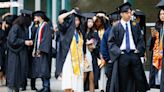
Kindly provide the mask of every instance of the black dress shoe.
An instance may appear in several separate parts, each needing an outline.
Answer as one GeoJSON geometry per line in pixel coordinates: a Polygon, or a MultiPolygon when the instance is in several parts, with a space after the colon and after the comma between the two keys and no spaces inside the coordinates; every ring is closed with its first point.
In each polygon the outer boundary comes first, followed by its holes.
{"type": "Polygon", "coordinates": [[[37,88],[35,87],[31,87],[31,90],[36,90],[37,92],[37,88]]]}
{"type": "Polygon", "coordinates": [[[102,92],[104,92],[104,90],[99,91],[102,92]]]}
{"type": "Polygon", "coordinates": [[[26,89],[26,87],[23,87],[18,90],[22,91],[25,91],[26,89]]]}

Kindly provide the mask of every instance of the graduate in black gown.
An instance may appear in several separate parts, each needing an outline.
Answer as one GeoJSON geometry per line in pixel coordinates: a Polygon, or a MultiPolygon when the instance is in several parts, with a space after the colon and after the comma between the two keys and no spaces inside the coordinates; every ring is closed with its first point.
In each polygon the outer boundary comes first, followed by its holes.
{"type": "MultiPolygon", "coordinates": [[[[106,92],[109,92],[110,88],[111,78],[112,74],[113,64],[110,58],[109,51],[110,50],[107,50],[111,48],[108,48],[108,46],[107,42],[108,44],[108,38],[110,34],[111,27],[108,27],[108,28],[105,32],[102,39],[100,49],[102,55],[106,63],[105,68],[105,73],[108,79],[107,78],[106,88],[106,92]]],[[[117,23],[120,18],[119,12],[117,11],[114,12],[109,15],[109,19],[110,23],[111,26],[117,24],[117,23]]]]}
{"type": "Polygon", "coordinates": [[[50,85],[51,69],[51,59],[52,37],[52,30],[50,30],[50,28],[49,24],[45,21],[47,18],[44,12],[42,11],[37,11],[33,13],[34,17],[34,22],[38,22],[38,26],[39,25],[36,31],[35,35],[34,46],[32,54],[33,55],[32,68],[31,77],[34,78],[41,78],[43,83],[43,88],[38,92],[50,92],[50,85]]]}
{"type": "Polygon", "coordinates": [[[33,45],[33,41],[31,40],[26,40],[26,35],[27,29],[31,22],[30,14],[28,13],[22,13],[14,22],[12,27],[10,31],[9,32],[7,40],[8,53],[7,56],[7,68],[6,72],[7,80],[7,86],[9,90],[7,91],[12,92],[19,92],[19,88],[21,87],[24,82],[24,81],[27,77],[28,71],[28,59],[27,46],[33,45]]]}
{"type": "MultiPolygon", "coordinates": [[[[35,78],[31,78],[32,66],[32,57],[33,59],[32,55],[33,47],[34,45],[30,46],[27,47],[28,53],[28,78],[30,78],[30,85],[32,90],[37,90],[36,86],[35,88],[35,83],[36,79],[35,78]]],[[[26,40],[34,40],[35,38],[35,34],[38,27],[38,24],[33,22],[33,20],[30,25],[26,34],[26,40]]],[[[28,83],[27,78],[20,89],[20,91],[25,91],[27,86],[27,81],[28,83]]]]}
{"type": "Polygon", "coordinates": [[[111,32],[109,38],[108,37],[109,52],[111,60],[114,64],[113,67],[112,78],[111,83],[110,92],[137,92],[135,91],[141,92],[145,92],[150,89],[149,88],[144,71],[143,66],[141,62],[140,57],[144,55],[145,51],[145,45],[142,34],[141,34],[140,28],[138,24],[132,24],[132,22],[130,20],[132,15],[131,6],[129,2],[122,4],[119,8],[121,19],[116,25],[111,28],[111,32]]]}
{"type": "MultiPolygon", "coordinates": [[[[94,23],[93,19],[92,19],[95,15],[95,13],[83,13],[82,15],[86,17],[85,30],[84,42],[85,44],[83,45],[87,45],[84,48],[84,56],[85,54],[84,61],[84,67],[85,65],[84,72],[84,90],[89,90],[90,92],[94,92],[96,88],[97,90],[98,88],[98,82],[99,74],[98,76],[99,72],[99,68],[97,62],[97,56],[95,52],[97,51],[98,52],[98,48],[94,48],[96,47],[95,44],[97,41],[98,36],[97,32],[94,27],[93,25],[94,23]]],[[[100,53],[96,53],[98,54],[100,53]]]]}
{"type": "Polygon", "coordinates": [[[7,57],[7,52],[6,54],[7,50],[7,37],[10,29],[11,29],[13,21],[17,18],[17,15],[4,14],[2,18],[3,20],[2,24],[1,33],[0,32],[1,36],[1,59],[0,64],[1,62],[1,67],[0,72],[1,70],[0,74],[1,80],[2,78],[1,83],[2,85],[6,85],[6,81],[5,83],[6,79],[6,71],[7,57]]]}

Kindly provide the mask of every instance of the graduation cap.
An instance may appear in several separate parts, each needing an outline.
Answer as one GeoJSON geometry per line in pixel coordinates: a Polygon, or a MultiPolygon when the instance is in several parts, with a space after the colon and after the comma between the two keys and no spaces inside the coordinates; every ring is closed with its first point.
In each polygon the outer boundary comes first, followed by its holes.
{"type": "Polygon", "coordinates": [[[45,12],[41,11],[35,11],[34,13],[33,11],[33,16],[40,16],[43,20],[45,16],[45,12]]]}
{"type": "Polygon", "coordinates": [[[119,13],[119,11],[116,11],[110,14],[109,15],[109,19],[112,21],[121,19],[121,17],[119,13]]]}
{"type": "Polygon", "coordinates": [[[97,14],[95,13],[90,12],[88,13],[82,13],[82,17],[83,16],[88,19],[94,18],[93,17],[97,14]]]}
{"type": "Polygon", "coordinates": [[[40,16],[43,20],[48,21],[49,21],[49,19],[46,15],[44,11],[37,11],[33,12],[32,16],[33,14],[33,18],[36,16],[40,16]]]}
{"type": "Polygon", "coordinates": [[[75,9],[76,13],[74,13],[74,15],[80,18],[84,18],[84,17],[79,9],[79,8],[76,7],[75,9]]]}
{"type": "Polygon", "coordinates": [[[137,9],[135,10],[134,11],[134,16],[145,16],[145,15],[141,10],[137,9]]]}
{"type": "Polygon", "coordinates": [[[161,9],[164,9],[164,0],[162,0],[155,6],[161,9]]]}
{"type": "Polygon", "coordinates": [[[20,12],[23,16],[30,15],[31,16],[32,15],[32,11],[23,9],[21,9],[20,12]]]}
{"type": "Polygon", "coordinates": [[[119,6],[118,11],[119,9],[120,13],[123,12],[127,12],[130,8],[131,10],[131,4],[128,2],[125,3],[119,6]]]}

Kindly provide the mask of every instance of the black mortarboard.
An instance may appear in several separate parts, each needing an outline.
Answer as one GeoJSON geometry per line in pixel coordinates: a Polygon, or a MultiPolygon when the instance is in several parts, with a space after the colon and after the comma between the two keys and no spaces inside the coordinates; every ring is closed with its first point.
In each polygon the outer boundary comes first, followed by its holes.
{"type": "Polygon", "coordinates": [[[112,20],[119,20],[121,17],[118,11],[116,11],[110,14],[109,15],[109,19],[112,20]]]}
{"type": "Polygon", "coordinates": [[[125,3],[121,5],[120,5],[118,9],[119,9],[120,13],[123,12],[127,12],[130,8],[131,10],[131,4],[128,2],[125,3]]]}
{"type": "Polygon", "coordinates": [[[96,14],[91,12],[89,13],[82,13],[82,17],[83,16],[88,19],[89,18],[93,18],[96,14]]]}
{"type": "Polygon", "coordinates": [[[76,14],[75,12],[75,16],[76,16],[80,18],[84,18],[84,17],[79,9],[80,8],[75,8],[76,14]]]}
{"type": "Polygon", "coordinates": [[[40,16],[43,20],[48,22],[49,20],[49,19],[46,15],[44,11],[36,11],[34,12],[33,12],[32,16],[34,20],[35,15],[36,16],[40,16]]]}
{"type": "Polygon", "coordinates": [[[162,0],[155,6],[162,9],[164,9],[164,0],[162,0]]]}
{"type": "Polygon", "coordinates": [[[28,15],[32,16],[30,15],[32,15],[32,11],[23,9],[22,10],[21,8],[20,13],[25,16],[28,15]]]}
{"type": "Polygon", "coordinates": [[[43,20],[45,17],[45,12],[41,11],[36,11],[34,12],[33,13],[33,17],[36,16],[40,16],[43,20]]]}
{"type": "Polygon", "coordinates": [[[145,16],[145,15],[141,10],[137,9],[135,10],[134,11],[134,16],[145,16]]]}

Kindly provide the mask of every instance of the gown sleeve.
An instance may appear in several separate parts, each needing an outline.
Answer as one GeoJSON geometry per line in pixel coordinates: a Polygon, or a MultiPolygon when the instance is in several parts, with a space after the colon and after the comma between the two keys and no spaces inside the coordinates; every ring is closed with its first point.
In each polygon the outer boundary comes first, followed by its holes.
{"type": "Polygon", "coordinates": [[[52,32],[49,27],[50,26],[46,25],[45,26],[43,30],[43,36],[42,41],[39,48],[40,51],[45,53],[49,53],[51,51],[52,43],[52,32]]]}
{"type": "Polygon", "coordinates": [[[20,30],[18,25],[13,25],[13,26],[10,31],[8,35],[8,44],[9,48],[17,52],[18,51],[25,45],[25,40],[22,38],[18,37],[19,33],[19,31],[23,31],[21,30],[20,30]]]}

